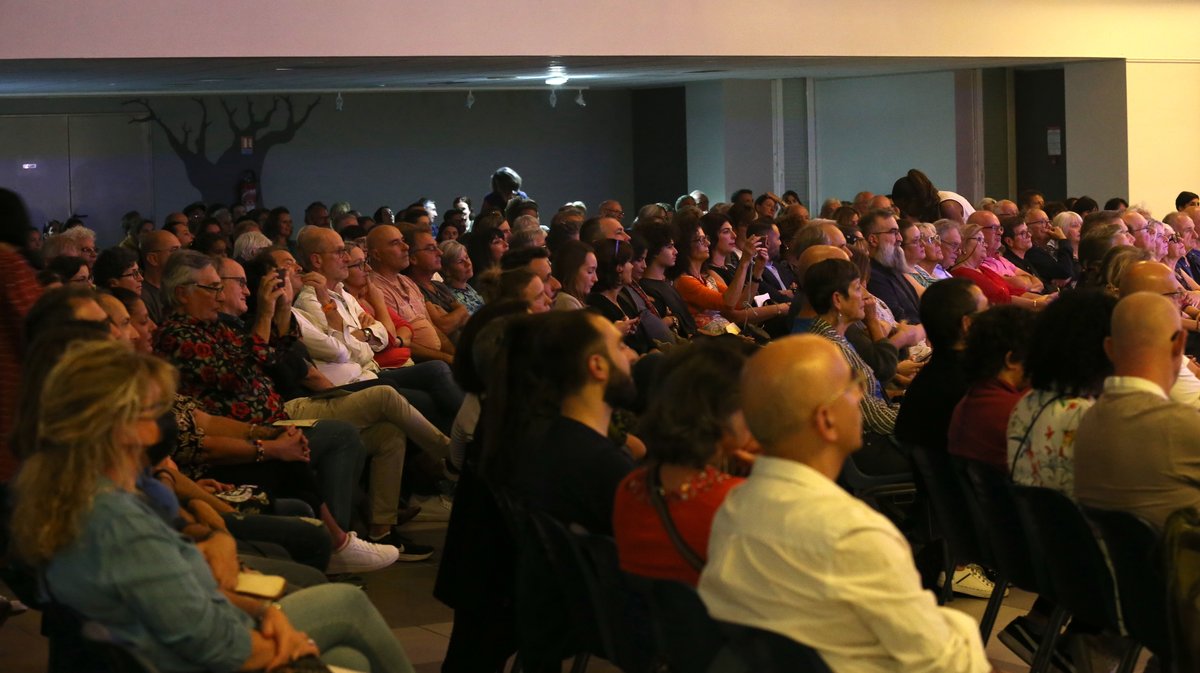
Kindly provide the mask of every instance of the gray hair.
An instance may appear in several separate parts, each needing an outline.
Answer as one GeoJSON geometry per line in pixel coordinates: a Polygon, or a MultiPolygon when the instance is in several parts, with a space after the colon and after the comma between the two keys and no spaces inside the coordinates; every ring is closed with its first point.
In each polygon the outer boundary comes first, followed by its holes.
{"type": "Polygon", "coordinates": [[[246,262],[255,257],[258,253],[267,248],[271,247],[273,243],[270,238],[258,231],[251,230],[244,233],[237,238],[234,244],[233,257],[239,261],[246,262]]]}
{"type": "Polygon", "coordinates": [[[96,233],[91,229],[81,226],[77,226],[65,230],[59,234],[65,240],[70,241],[74,241],[77,246],[81,247],[86,241],[90,240],[94,242],[96,238],[96,233]]]}
{"type": "Polygon", "coordinates": [[[175,293],[176,288],[195,282],[196,273],[208,267],[214,267],[212,258],[197,251],[184,249],[175,252],[170,255],[164,268],[162,283],[162,289],[167,307],[174,310],[178,305],[175,293]]]}
{"type": "Polygon", "coordinates": [[[1068,221],[1072,221],[1082,227],[1083,218],[1078,214],[1072,211],[1063,211],[1056,215],[1052,221],[1052,226],[1057,227],[1064,232],[1065,232],[1068,226],[1068,221]]]}
{"type": "Polygon", "coordinates": [[[467,248],[456,240],[446,240],[439,244],[442,255],[442,263],[444,268],[448,265],[453,263],[460,254],[467,254],[467,248]]]}
{"type": "Polygon", "coordinates": [[[536,217],[529,215],[521,215],[512,224],[512,230],[510,238],[510,248],[515,250],[530,247],[540,246],[544,244],[546,234],[536,217]]]}
{"type": "Polygon", "coordinates": [[[933,225],[937,235],[940,237],[944,236],[947,231],[954,230],[962,230],[963,224],[956,220],[945,218],[935,221],[933,225]]]}
{"type": "MultiPolygon", "coordinates": [[[[791,241],[789,252],[797,258],[807,249],[816,245],[830,245],[834,243],[827,234],[823,224],[810,222],[798,230],[791,241]]],[[[836,222],[825,220],[824,222],[833,224],[836,228],[836,222]]]]}
{"type": "Polygon", "coordinates": [[[77,256],[81,253],[79,243],[72,238],[68,238],[63,233],[49,235],[45,238],[41,252],[43,259],[48,261],[56,257],[66,255],[77,256]]]}

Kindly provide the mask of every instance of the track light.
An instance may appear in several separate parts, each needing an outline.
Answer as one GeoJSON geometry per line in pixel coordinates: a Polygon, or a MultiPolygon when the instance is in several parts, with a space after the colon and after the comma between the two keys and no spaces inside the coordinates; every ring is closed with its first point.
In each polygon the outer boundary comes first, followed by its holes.
{"type": "Polygon", "coordinates": [[[577,90],[577,95],[574,100],[577,105],[581,107],[586,107],[587,103],[586,103],[582,89],[577,90]]]}
{"type": "Polygon", "coordinates": [[[343,97],[341,92],[338,92],[337,96],[335,100],[335,110],[339,112],[343,110],[344,102],[343,97]]]}
{"type": "Polygon", "coordinates": [[[552,108],[556,107],[557,102],[557,98],[556,91],[552,89],[549,96],[549,103],[552,108]]]}
{"type": "Polygon", "coordinates": [[[466,108],[471,109],[475,101],[475,97],[473,95],[473,91],[469,90],[468,93],[465,104],[466,108]]]}

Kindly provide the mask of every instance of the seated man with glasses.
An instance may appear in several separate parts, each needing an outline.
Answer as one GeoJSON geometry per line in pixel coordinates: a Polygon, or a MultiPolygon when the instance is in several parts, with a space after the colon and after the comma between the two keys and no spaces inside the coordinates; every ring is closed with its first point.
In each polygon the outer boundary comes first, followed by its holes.
{"type": "Polygon", "coordinates": [[[400,228],[405,241],[409,248],[410,264],[405,271],[406,275],[416,283],[424,296],[427,313],[433,324],[453,342],[457,344],[458,336],[471,314],[466,307],[455,298],[454,294],[446,284],[433,278],[442,271],[442,253],[430,231],[407,225],[400,228]]]}
{"type": "Polygon", "coordinates": [[[165,266],[170,255],[181,248],[180,240],[169,231],[158,230],[144,233],[139,238],[139,248],[141,252],[141,268],[143,275],[141,295],[151,319],[156,323],[162,325],[167,315],[167,302],[162,289],[162,280],[165,266]]]}
{"type": "MultiPolygon", "coordinates": [[[[1027,265],[1044,283],[1047,288],[1067,286],[1075,277],[1074,249],[1064,232],[1053,226],[1047,214],[1041,209],[1034,208],[1026,211],[1017,220],[1025,223],[1028,228],[1031,244],[1021,257],[1027,265]]],[[[1006,259],[1024,269],[1013,257],[1006,254],[1006,259]]]]}
{"type": "MultiPolygon", "coordinates": [[[[1014,294],[1019,295],[1027,292],[1042,293],[1044,289],[1044,283],[1034,274],[1021,270],[1002,255],[1002,229],[999,215],[991,211],[981,210],[976,212],[967,219],[967,226],[978,225],[980,233],[983,237],[983,259],[978,266],[995,274],[1009,289],[1014,294]]],[[[1016,217],[1015,212],[1004,217],[1016,217]]],[[[1010,204],[1015,208],[1011,201],[1006,201],[1010,204]]],[[[964,247],[967,242],[964,237],[964,247]]]]}

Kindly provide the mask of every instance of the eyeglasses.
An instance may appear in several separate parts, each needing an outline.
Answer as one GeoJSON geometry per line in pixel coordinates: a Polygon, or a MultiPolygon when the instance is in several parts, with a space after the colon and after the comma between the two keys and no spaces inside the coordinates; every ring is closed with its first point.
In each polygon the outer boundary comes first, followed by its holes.
{"type": "Polygon", "coordinates": [[[348,256],[349,252],[348,248],[344,247],[326,251],[320,254],[327,254],[339,256],[348,256]]]}
{"type": "Polygon", "coordinates": [[[1181,243],[1181,236],[1174,234],[1167,238],[1169,243],[1181,243]]]}
{"type": "Polygon", "coordinates": [[[221,276],[222,281],[232,281],[241,287],[244,288],[248,286],[247,279],[243,277],[227,277],[221,276]]]}
{"type": "Polygon", "coordinates": [[[1160,294],[1165,297],[1170,299],[1173,301],[1177,302],[1183,298],[1184,294],[1184,290],[1180,289],[1170,292],[1165,292],[1160,294]]]}
{"type": "Polygon", "coordinates": [[[1137,229],[1128,229],[1127,232],[1131,235],[1145,230],[1149,228],[1148,224],[1147,226],[1142,227],[1137,229]]]}
{"type": "Polygon", "coordinates": [[[817,406],[814,414],[819,412],[823,408],[828,406],[841,397],[856,387],[861,395],[865,395],[869,389],[867,375],[863,370],[854,370],[851,375],[849,383],[830,396],[817,406]]]}
{"type": "Polygon", "coordinates": [[[601,212],[606,216],[621,220],[625,217],[625,213],[621,210],[605,209],[601,212]]]}
{"type": "Polygon", "coordinates": [[[876,232],[871,232],[875,235],[899,235],[900,231],[899,228],[894,228],[890,229],[876,232]]]}
{"type": "Polygon", "coordinates": [[[692,244],[709,244],[711,240],[707,235],[702,235],[692,240],[692,244]]]}
{"type": "Polygon", "coordinates": [[[417,248],[413,251],[418,252],[435,252],[440,254],[440,248],[437,247],[437,245],[430,245],[425,247],[417,248]]]}
{"type": "Polygon", "coordinates": [[[981,231],[999,231],[1002,227],[999,225],[989,225],[981,227],[981,231]]]}
{"type": "Polygon", "coordinates": [[[93,275],[89,275],[81,278],[72,278],[66,282],[72,283],[85,284],[91,284],[93,281],[93,275]]]}
{"type": "Polygon", "coordinates": [[[347,267],[350,269],[364,269],[368,266],[366,260],[360,260],[360,261],[348,264],[347,267]]]}
{"type": "Polygon", "coordinates": [[[921,239],[924,243],[929,244],[937,244],[941,243],[940,236],[936,235],[928,236],[921,239]]]}
{"type": "Polygon", "coordinates": [[[1050,219],[1043,219],[1039,220],[1029,221],[1025,223],[1028,225],[1050,225],[1050,219]]]}
{"type": "Polygon", "coordinates": [[[846,237],[846,245],[853,245],[862,240],[862,237],[855,234],[851,234],[846,237]]]}
{"type": "Polygon", "coordinates": [[[1031,236],[1031,233],[1027,230],[1016,232],[1012,235],[1016,238],[1027,238],[1031,236]]]}
{"type": "Polygon", "coordinates": [[[139,268],[133,268],[133,269],[120,275],[121,278],[130,277],[137,279],[142,279],[143,275],[139,268]]]}
{"type": "Polygon", "coordinates": [[[98,254],[98,249],[94,247],[80,247],[80,251],[85,254],[98,254]]]}
{"type": "Polygon", "coordinates": [[[223,291],[224,287],[223,283],[219,283],[212,285],[207,285],[196,282],[188,282],[183,285],[192,285],[204,290],[211,292],[215,295],[219,294],[223,291]]]}
{"type": "Polygon", "coordinates": [[[954,251],[959,250],[962,246],[962,242],[954,243],[949,242],[945,241],[942,241],[942,245],[946,248],[954,251]]]}
{"type": "Polygon", "coordinates": [[[181,246],[172,246],[168,248],[150,251],[147,252],[147,254],[151,254],[164,252],[171,253],[175,252],[181,249],[181,246]]]}

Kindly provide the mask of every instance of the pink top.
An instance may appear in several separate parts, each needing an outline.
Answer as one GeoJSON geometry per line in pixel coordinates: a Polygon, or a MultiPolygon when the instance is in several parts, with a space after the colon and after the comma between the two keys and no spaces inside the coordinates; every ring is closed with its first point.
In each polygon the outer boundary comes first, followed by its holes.
{"type": "Polygon", "coordinates": [[[1015,276],[1024,272],[1002,256],[999,255],[995,256],[991,256],[983,260],[980,264],[981,267],[992,271],[1001,276],[1015,276]]]}
{"type": "Polygon", "coordinates": [[[387,305],[408,322],[413,332],[413,342],[417,344],[433,350],[441,350],[441,342],[436,329],[428,316],[424,295],[414,281],[401,274],[383,274],[373,271],[370,274],[371,280],[380,290],[387,305]]]}

